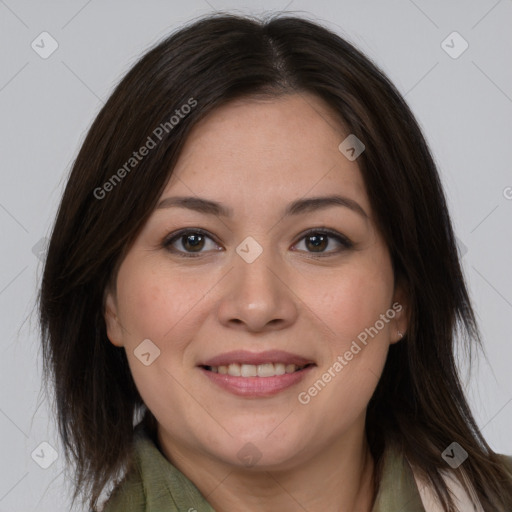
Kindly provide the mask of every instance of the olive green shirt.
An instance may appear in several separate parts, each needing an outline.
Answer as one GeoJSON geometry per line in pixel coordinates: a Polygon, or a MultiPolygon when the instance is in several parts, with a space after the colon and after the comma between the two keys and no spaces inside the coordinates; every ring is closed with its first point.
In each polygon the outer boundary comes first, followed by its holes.
{"type": "MultiPolygon", "coordinates": [[[[137,428],[135,438],[135,470],[129,472],[110,497],[103,512],[215,512],[194,484],[172,464],[168,461],[158,448],[146,430],[137,428]]],[[[372,512],[426,512],[421,500],[412,470],[406,461],[389,447],[383,454],[382,476],[372,512]]],[[[507,462],[512,466],[512,457],[506,457],[507,462]]]]}

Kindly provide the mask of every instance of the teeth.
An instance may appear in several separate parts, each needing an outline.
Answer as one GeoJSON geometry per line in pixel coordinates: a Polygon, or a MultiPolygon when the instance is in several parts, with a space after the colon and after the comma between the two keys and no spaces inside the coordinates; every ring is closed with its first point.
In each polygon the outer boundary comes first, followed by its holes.
{"type": "Polygon", "coordinates": [[[282,375],[284,372],[279,373],[278,367],[282,367],[284,371],[284,365],[282,364],[277,364],[267,363],[269,364],[265,364],[259,365],[257,367],[257,375],[260,377],[268,377],[278,375],[282,375]]]}
{"type": "Polygon", "coordinates": [[[286,364],[285,371],[287,373],[293,373],[295,371],[296,367],[294,364],[288,364],[287,366],[286,364]]]}
{"type": "Polygon", "coordinates": [[[241,376],[246,377],[255,377],[257,374],[257,369],[258,367],[254,365],[242,364],[241,367],[241,376]]]}
{"type": "MultiPolygon", "coordinates": [[[[275,363],[274,366],[275,374],[278,375],[282,375],[286,373],[286,369],[284,364],[280,363],[275,363]]],[[[295,366],[294,364],[293,366],[295,366]]]]}
{"type": "Polygon", "coordinates": [[[228,372],[227,370],[228,375],[235,376],[241,376],[241,367],[239,364],[233,363],[235,364],[230,364],[228,367],[228,372]]]}
{"type": "Polygon", "coordinates": [[[231,363],[233,364],[215,367],[208,367],[212,372],[222,374],[227,374],[231,376],[252,377],[270,377],[293,373],[299,369],[304,367],[299,367],[294,364],[272,363],[266,363],[258,365],[231,363]]]}

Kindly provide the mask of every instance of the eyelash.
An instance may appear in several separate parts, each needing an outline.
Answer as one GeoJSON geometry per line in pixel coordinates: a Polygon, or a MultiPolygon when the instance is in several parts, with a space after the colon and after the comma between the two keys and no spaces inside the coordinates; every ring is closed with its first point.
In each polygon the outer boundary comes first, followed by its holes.
{"type": "MultiPolygon", "coordinates": [[[[162,243],[162,247],[174,254],[180,257],[189,258],[197,258],[204,254],[204,252],[193,253],[180,251],[172,247],[172,244],[185,236],[191,234],[204,236],[217,243],[213,237],[205,231],[199,228],[186,228],[173,233],[172,233],[165,237],[162,243]]],[[[346,237],[335,231],[328,228],[315,228],[303,233],[296,244],[311,235],[326,235],[330,238],[333,238],[343,246],[341,249],[320,253],[309,252],[310,256],[322,258],[332,256],[338,254],[344,250],[352,248],[354,244],[346,237]]]]}

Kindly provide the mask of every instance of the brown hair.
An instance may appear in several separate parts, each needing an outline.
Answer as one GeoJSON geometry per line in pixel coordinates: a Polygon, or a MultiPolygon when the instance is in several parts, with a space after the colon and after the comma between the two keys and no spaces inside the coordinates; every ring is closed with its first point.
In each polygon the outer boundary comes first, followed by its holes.
{"type": "Polygon", "coordinates": [[[131,377],[124,349],[113,346],[108,340],[103,315],[104,292],[126,252],[151,213],[170,176],[190,129],[217,107],[239,97],[310,92],[325,100],[343,124],[367,146],[358,161],[376,218],[391,255],[396,279],[402,280],[407,287],[410,319],[407,335],[390,349],[384,371],[367,409],[367,435],[373,455],[378,463],[387,443],[394,443],[434,486],[446,511],[454,511],[453,503],[439,471],[447,467],[440,453],[454,441],[459,443],[470,456],[454,474],[466,473],[485,510],[512,511],[512,477],[499,456],[492,451],[479,431],[464,396],[454,358],[455,332],[459,332],[470,353],[472,345],[480,347],[480,337],[460,266],[452,227],[436,167],[416,120],[399,93],[381,71],[346,40],[315,23],[295,17],[277,17],[264,21],[229,15],[204,17],[175,33],[146,53],[123,78],[93,123],[72,168],[54,226],[44,269],[40,299],[40,315],[46,383],[51,382],[55,393],[58,421],[67,459],[76,462],[76,497],[83,493],[94,510],[103,489],[129,466],[136,413],[148,413],[131,377]],[[127,170],[126,163],[156,129],[191,99],[198,103],[173,127],[162,131],[161,139],[146,157],[127,170]],[[125,165],[121,181],[112,178],[125,165]]]}

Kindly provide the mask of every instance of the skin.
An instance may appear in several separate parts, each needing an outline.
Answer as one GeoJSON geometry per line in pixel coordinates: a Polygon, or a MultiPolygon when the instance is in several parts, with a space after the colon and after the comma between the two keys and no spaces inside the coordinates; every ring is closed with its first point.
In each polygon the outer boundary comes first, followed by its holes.
{"type": "Polygon", "coordinates": [[[232,219],[176,207],[155,209],[120,266],[114,290],[107,290],[105,315],[108,335],[113,345],[125,347],[132,374],[141,396],[158,421],[158,441],[165,456],[195,483],[216,510],[281,511],[370,511],[374,498],[372,490],[374,465],[364,432],[366,409],[384,367],[389,346],[400,339],[397,331],[406,332],[406,303],[401,287],[395,286],[389,251],[377,228],[357,160],[349,161],[337,148],[347,135],[322,99],[308,94],[293,94],[277,98],[237,100],[215,110],[192,130],[161,199],[173,196],[196,196],[217,201],[234,210],[232,219]],[[226,392],[206,378],[196,364],[222,353],[240,349],[256,352],[278,348],[314,360],[317,366],[298,384],[271,397],[245,398],[226,392]],[[397,301],[404,307],[306,406],[298,402],[298,393],[308,390],[365,329],[373,325],[397,301]],[[336,193],[356,201],[367,214],[367,218],[346,207],[336,206],[283,218],[284,206],[297,199],[330,195],[336,193]],[[187,259],[169,251],[162,241],[180,228],[201,228],[210,234],[196,250],[179,237],[172,245],[177,252],[196,255],[187,259]],[[323,227],[333,229],[353,242],[350,249],[330,237],[317,251],[304,231],[323,227]],[[252,236],[264,250],[250,265],[236,253],[236,247],[248,236],[252,236]],[[150,339],[161,350],[160,356],[146,367],[133,353],[143,339],[150,339]],[[236,454],[250,441],[261,457],[253,467],[246,467],[236,454]]]}

